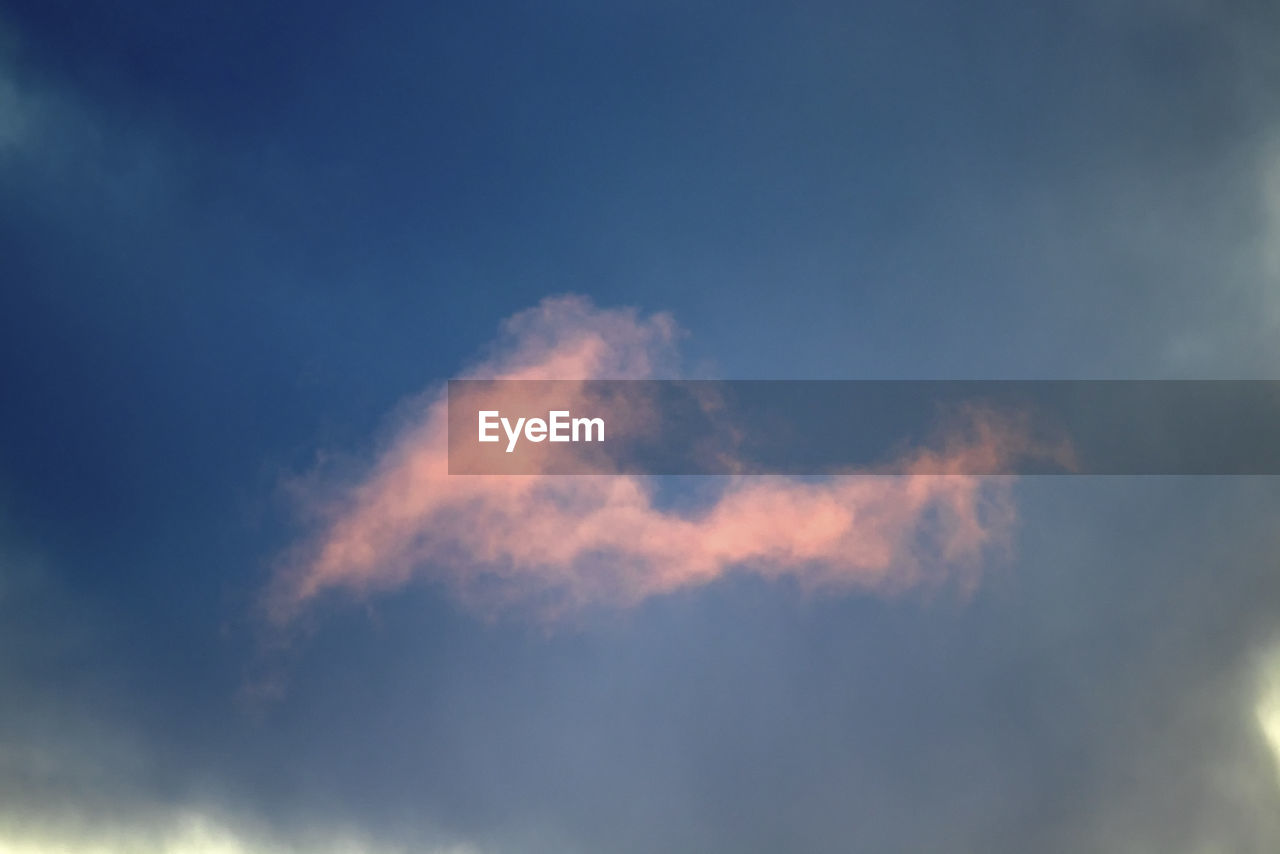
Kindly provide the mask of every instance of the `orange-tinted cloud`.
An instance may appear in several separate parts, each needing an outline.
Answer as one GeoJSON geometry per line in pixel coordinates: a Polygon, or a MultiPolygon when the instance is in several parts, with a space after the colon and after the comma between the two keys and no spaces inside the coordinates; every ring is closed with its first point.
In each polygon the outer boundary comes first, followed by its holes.
{"type": "MultiPolygon", "coordinates": [[[[842,476],[818,481],[767,477],[726,478],[716,496],[695,509],[662,507],[649,478],[617,475],[557,476],[476,476],[447,474],[447,415],[444,391],[422,398],[410,419],[363,478],[322,498],[314,486],[298,490],[318,521],[314,533],[283,559],[268,599],[274,617],[284,622],[326,590],[365,592],[393,589],[417,579],[443,584],[466,604],[486,613],[526,607],[546,618],[590,605],[629,606],[653,596],[708,583],[732,571],[794,578],[807,587],[899,591],[931,578],[969,578],[987,549],[1001,541],[1011,522],[1007,479],[963,475],[842,476]]],[[[673,371],[676,331],[669,316],[597,308],[585,299],[560,296],[509,319],[491,356],[466,376],[509,379],[629,379],[668,375],[673,371]]],[[[902,471],[971,471],[973,460],[999,459],[1013,439],[997,425],[976,421],[976,428],[908,459],[902,471]]]]}

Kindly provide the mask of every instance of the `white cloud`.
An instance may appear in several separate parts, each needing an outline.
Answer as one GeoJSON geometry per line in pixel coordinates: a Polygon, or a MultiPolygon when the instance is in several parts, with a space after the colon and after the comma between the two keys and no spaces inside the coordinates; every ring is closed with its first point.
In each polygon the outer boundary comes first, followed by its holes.
{"type": "Polygon", "coordinates": [[[1278,781],[1280,781],[1280,647],[1276,647],[1266,658],[1261,673],[1261,688],[1255,711],[1257,722],[1264,738],[1271,750],[1275,759],[1278,781]]]}
{"type": "Polygon", "coordinates": [[[290,834],[279,833],[197,809],[174,809],[131,821],[98,817],[86,818],[74,815],[51,815],[34,820],[13,816],[0,818],[0,854],[399,854],[411,851],[426,854],[479,854],[478,849],[467,844],[390,845],[374,841],[368,835],[349,828],[315,828],[290,834]]]}

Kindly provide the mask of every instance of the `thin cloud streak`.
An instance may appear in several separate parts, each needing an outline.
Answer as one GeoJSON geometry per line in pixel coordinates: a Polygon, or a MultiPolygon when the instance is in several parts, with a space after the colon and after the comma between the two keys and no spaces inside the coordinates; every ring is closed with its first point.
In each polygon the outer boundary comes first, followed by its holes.
{"type": "MultiPolygon", "coordinates": [[[[714,500],[694,510],[662,508],[653,481],[634,476],[451,476],[447,474],[447,415],[444,391],[436,391],[418,403],[417,412],[360,482],[333,490],[314,479],[293,486],[304,507],[322,521],[317,531],[283,558],[266,600],[271,616],[283,624],[324,591],[344,590],[358,595],[400,587],[415,579],[441,583],[470,608],[490,616],[514,609],[531,609],[541,618],[556,618],[592,605],[627,608],[650,597],[707,584],[736,569],[770,578],[790,577],[806,588],[898,592],[930,580],[956,579],[971,585],[979,560],[989,548],[1004,542],[1012,520],[1008,480],[961,475],[849,476],[818,482],[771,477],[730,478],[714,500]]],[[[558,296],[508,320],[493,355],[466,375],[471,378],[530,379],[623,379],[656,377],[674,366],[676,329],[669,315],[599,309],[583,298],[558,296]]],[[[908,459],[907,471],[946,469],[948,459],[960,470],[975,457],[996,458],[1015,449],[1016,437],[989,426],[908,459]]]]}

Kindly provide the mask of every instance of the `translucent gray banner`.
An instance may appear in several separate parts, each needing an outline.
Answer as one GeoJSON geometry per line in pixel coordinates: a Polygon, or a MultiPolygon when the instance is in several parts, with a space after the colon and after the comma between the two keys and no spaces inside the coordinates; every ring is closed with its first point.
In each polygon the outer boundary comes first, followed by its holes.
{"type": "Polygon", "coordinates": [[[449,468],[450,474],[826,475],[852,473],[994,475],[1280,475],[1280,381],[631,381],[453,380],[448,384],[449,468]]]}

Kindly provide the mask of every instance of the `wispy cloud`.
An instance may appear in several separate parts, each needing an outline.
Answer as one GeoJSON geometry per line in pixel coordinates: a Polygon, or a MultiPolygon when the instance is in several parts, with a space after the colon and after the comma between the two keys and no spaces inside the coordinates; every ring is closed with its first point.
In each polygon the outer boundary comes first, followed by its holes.
{"type": "MultiPolygon", "coordinates": [[[[1006,482],[963,475],[850,476],[815,482],[766,477],[729,479],[715,498],[692,510],[663,507],[651,480],[629,476],[450,476],[447,472],[447,411],[443,389],[424,395],[407,423],[364,476],[352,484],[326,484],[318,477],[295,486],[299,500],[319,521],[316,531],[283,559],[268,598],[272,615],[283,622],[324,591],[338,589],[358,593],[395,588],[417,578],[442,583],[470,607],[487,614],[523,607],[549,618],[595,604],[624,608],[652,596],[709,583],[733,570],[795,579],[805,587],[897,592],[929,580],[962,577],[969,582],[985,550],[1002,540],[1012,518],[1006,482]]],[[[491,356],[468,373],[467,377],[511,379],[604,379],[657,377],[674,369],[676,332],[670,316],[597,308],[583,298],[560,296],[509,319],[491,356]]],[[[918,461],[936,471],[946,460],[1003,454],[1005,435],[991,429],[948,443],[942,451],[921,451],[918,461]]]]}
{"type": "Polygon", "coordinates": [[[12,39],[0,18],[0,157],[4,157],[26,144],[31,134],[34,108],[33,96],[19,87],[13,72],[12,39]]]}

